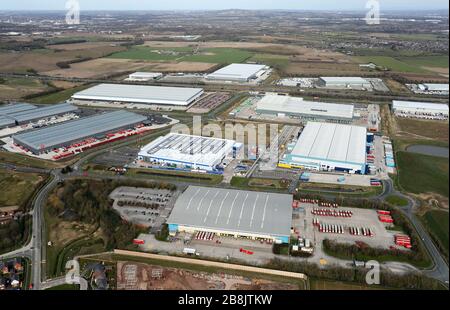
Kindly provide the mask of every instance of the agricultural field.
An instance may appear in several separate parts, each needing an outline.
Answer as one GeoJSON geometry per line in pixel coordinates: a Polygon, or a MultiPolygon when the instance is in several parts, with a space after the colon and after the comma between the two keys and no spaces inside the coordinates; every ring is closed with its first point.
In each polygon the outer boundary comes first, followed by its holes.
{"type": "Polygon", "coordinates": [[[52,88],[38,80],[33,79],[9,78],[5,79],[0,77],[0,100],[4,100],[19,99],[24,97],[46,91],[52,88]]]}
{"type": "Polygon", "coordinates": [[[449,250],[449,216],[448,211],[440,210],[430,210],[423,215],[422,219],[428,229],[431,233],[434,238],[436,239],[447,256],[448,258],[449,250]]]}
{"type": "Polygon", "coordinates": [[[431,156],[412,153],[404,151],[397,152],[398,180],[400,185],[405,191],[417,194],[434,193],[449,198],[449,190],[448,186],[449,182],[449,164],[447,158],[443,158],[431,156]]]}
{"type": "Polygon", "coordinates": [[[125,49],[122,47],[108,46],[98,48],[78,50],[62,50],[62,51],[51,49],[41,49],[23,52],[22,53],[4,52],[0,52],[0,71],[3,72],[26,73],[41,73],[45,74],[50,71],[60,69],[57,64],[59,63],[66,62],[80,61],[84,59],[91,59],[100,58],[125,49]]]}
{"type": "Polygon", "coordinates": [[[392,71],[402,73],[431,74],[448,74],[449,63],[448,56],[444,55],[438,56],[407,56],[403,55],[397,56],[374,55],[372,56],[358,56],[354,59],[359,63],[367,63],[371,62],[377,64],[378,66],[385,67],[392,71]]]}
{"type": "Polygon", "coordinates": [[[15,206],[23,206],[27,201],[30,197],[35,189],[39,186],[44,179],[45,178],[37,174],[29,173],[12,172],[6,170],[0,169],[0,186],[1,190],[0,201],[0,207],[15,206]]]}
{"type": "Polygon", "coordinates": [[[440,122],[423,120],[419,120],[403,118],[396,118],[396,121],[398,128],[397,134],[403,136],[411,138],[422,139],[430,139],[442,142],[448,145],[449,137],[449,126],[448,122],[440,122]]]}
{"type": "Polygon", "coordinates": [[[215,63],[225,64],[234,63],[239,63],[243,62],[252,56],[253,54],[244,50],[229,48],[207,48],[196,51],[191,47],[166,47],[136,46],[126,51],[113,54],[109,58],[140,60],[151,61],[177,61],[215,63]]]}

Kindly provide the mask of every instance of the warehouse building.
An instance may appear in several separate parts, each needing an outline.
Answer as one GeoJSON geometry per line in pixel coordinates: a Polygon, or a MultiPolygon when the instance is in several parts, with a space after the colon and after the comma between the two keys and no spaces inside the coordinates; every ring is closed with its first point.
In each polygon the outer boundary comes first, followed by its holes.
{"type": "Polygon", "coordinates": [[[226,157],[233,157],[238,152],[242,145],[233,140],[229,140],[206,137],[172,133],[165,136],[160,137],[149,144],[142,148],[138,155],[138,160],[155,165],[166,166],[171,166],[179,168],[210,171],[216,171],[226,157]]]}
{"type": "Polygon", "coordinates": [[[184,106],[188,106],[201,97],[204,91],[200,88],[161,87],[157,86],[129,85],[109,84],[101,84],[85,90],[84,90],[73,95],[72,99],[78,100],[101,101],[117,102],[136,103],[161,105],[184,106]]]}
{"type": "Polygon", "coordinates": [[[72,105],[67,103],[52,105],[41,108],[36,108],[35,106],[26,104],[17,105],[13,105],[6,109],[6,107],[2,110],[8,112],[4,114],[0,110],[0,128],[5,127],[16,126],[26,124],[35,121],[59,116],[64,115],[68,113],[73,113],[78,111],[78,108],[72,105]]]}
{"type": "Polygon", "coordinates": [[[21,134],[13,135],[13,142],[29,150],[36,155],[57,148],[65,147],[75,142],[91,137],[95,137],[100,138],[106,134],[118,130],[131,128],[146,121],[147,117],[127,111],[115,111],[79,119],[56,125],[35,130],[21,134]]]}
{"type": "Polygon", "coordinates": [[[372,88],[372,86],[371,82],[363,78],[359,77],[320,77],[318,82],[318,86],[322,87],[333,88],[361,88],[368,89],[372,88]]]}
{"type": "Polygon", "coordinates": [[[148,81],[157,80],[163,77],[163,74],[159,72],[136,72],[134,73],[129,75],[129,77],[125,80],[130,81],[144,81],[142,82],[148,81]]]}
{"type": "Polygon", "coordinates": [[[430,83],[426,83],[424,84],[418,84],[418,88],[422,91],[433,92],[449,92],[449,84],[442,84],[430,83]]]}
{"type": "Polygon", "coordinates": [[[393,113],[397,116],[401,117],[416,118],[424,119],[447,120],[449,116],[449,108],[448,104],[441,104],[421,102],[406,101],[402,101],[394,100],[392,106],[393,113]]]}
{"type": "Polygon", "coordinates": [[[200,232],[210,232],[218,235],[257,240],[270,240],[283,243],[289,243],[290,234],[292,223],[292,207],[293,199],[292,195],[213,188],[190,186],[177,200],[172,212],[167,221],[170,233],[173,235],[179,232],[193,233],[200,232]]]}
{"type": "Polygon", "coordinates": [[[16,126],[16,120],[9,116],[12,114],[29,110],[37,109],[37,107],[33,105],[26,103],[14,103],[16,104],[12,104],[4,105],[0,106],[0,129],[8,127],[16,126]]]}
{"type": "Polygon", "coordinates": [[[348,123],[352,122],[354,115],[354,106],[347,104],[337,104],[306,101],[302,98],[278,95],[276,94],[265,95],[257,104],[256,112],[260,114],[269,114],[276,115],[279,117],[284,117],[288,116],[302,119],[302,120],[335,122],[348,123]]]}
{"type": "Polygon", "coordinates": [[[242,82],[247,82],[251,80],[259,77],[265,73],[268,69],[270,68],[264,65],[254,64],[231,64],[214,72],[214,73],[207,75],[206,79],[213,80],[229,81],[242,82]]]}
{"type": "Polygon", "coordinates": [[[285,154],[279,165],[288,168],[299,168],[317,171],[338,171],[361,174],[365,174],[366,170],[366,153],[367,131],[365,127],[337,124],[313,122],[309,122],[304,129],[291,153],[285,154]]]}

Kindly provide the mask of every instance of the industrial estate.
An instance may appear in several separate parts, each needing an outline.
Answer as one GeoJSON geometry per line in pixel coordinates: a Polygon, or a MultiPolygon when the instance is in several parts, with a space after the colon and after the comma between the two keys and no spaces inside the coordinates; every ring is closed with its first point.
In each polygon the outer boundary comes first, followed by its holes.
{"type": "Polygon", "coordinates": [[[247,18],[244,11],[222,12],[154,13],[155,27],[151,28],[144,14],[115,13],[72,28],[60,24],[53,14],[0,13],[0,182],[3,192],[0,202],[0,289],[210,289],[372,289],[363,279],[370,267],[367,261],[380,261],[383,280],[378,289],[448,289],[448,46],[448,14],[431,25],[426,16],[386,15],[387,26],[362,27],[358,15],[262,11],[247,18]],[[84,273],[79,283],[65,284],[66,262],[77,259],[84,273]],[[20,55],[27,66],[15,62],[13,55],[20,55]],[[197,19],[220,28],[205,28],[197,19]],[[422,34],[418,44],[413,32],[422,34]],[[333,25],[332,35],[323,31],[333,25]]]}

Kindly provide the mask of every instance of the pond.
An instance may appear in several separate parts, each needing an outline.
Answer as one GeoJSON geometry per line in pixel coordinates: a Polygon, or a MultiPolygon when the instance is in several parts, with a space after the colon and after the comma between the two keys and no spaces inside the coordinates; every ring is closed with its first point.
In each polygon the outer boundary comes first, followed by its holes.
{"type": "Polygon", "coordinates": [[[426,145],[412,145],[405,149],[409,152],[421,154],[426,155],[434,156],[438,157],[449,158],[449,148],[436,146],[426,145]]]}

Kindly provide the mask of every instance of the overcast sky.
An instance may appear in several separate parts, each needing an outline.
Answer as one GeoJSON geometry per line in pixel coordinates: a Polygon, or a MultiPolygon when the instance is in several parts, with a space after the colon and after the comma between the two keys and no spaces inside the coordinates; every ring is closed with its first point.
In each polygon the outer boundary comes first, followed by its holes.
{"type": "MultiPolygon", "coordinates": [[[[78,0],[81,5],[81,9],[88,10],[196,10],[235,9],[288,9],[311,10],[365,10],[366,0],[225,0],[227,1],[219,0],[78,0]]],[[[65,6],[66,0],[0,0],[0,10],[64,10],[65,6]]],[[[379,0],[381,4],[381,8],[387,10],[403,10],[448,9],[448,0],[379,0]]]]}

